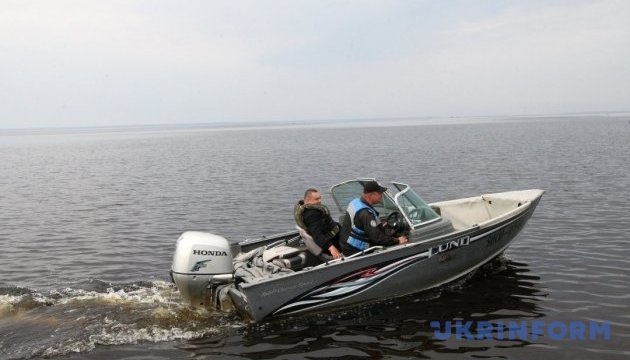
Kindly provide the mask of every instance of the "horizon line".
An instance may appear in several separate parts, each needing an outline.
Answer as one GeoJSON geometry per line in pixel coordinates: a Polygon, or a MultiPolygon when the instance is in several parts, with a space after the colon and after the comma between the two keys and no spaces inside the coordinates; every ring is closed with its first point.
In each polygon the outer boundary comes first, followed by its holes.
{"type": "Polygon", "coordinates": [[[556,117],[600,116],[602,117],[630,115],[630,111],[626,110],[615,110],[613,111],[593,111],[550,113],[520,114],[502,115],[461,115],[439,116],[408,116],[386,117],[360,118],[340,118],[318,119],[280,120],[245,120],[217,121],[182,123],[151,123],[145,124],[141,123],[129,124],[95,125],[80,125],[76,126],[64,125],[57,125],[33,127],[0,127],[0,131],[4,132],[23,131],[78,130],[98,129],[102,130],[111,129],[158,128],[162,129],[188,127],[210,128],[247,127],[268,127],[283,125],[319,125],[328,123],[332,124],[337,123],[368,122],[388,120],[419,120],[462,119],[486,119],[515,118],[524,119],[533,118],[556,117]]]}

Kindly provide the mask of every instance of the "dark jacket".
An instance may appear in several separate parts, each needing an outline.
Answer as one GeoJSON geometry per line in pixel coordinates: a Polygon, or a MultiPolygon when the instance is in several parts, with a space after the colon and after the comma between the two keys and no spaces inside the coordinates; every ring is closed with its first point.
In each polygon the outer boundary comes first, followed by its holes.
{"type": "MultiPolygon", "coordinates": [[[[398,239],[391,236],[384,228],[379,219],[374,218],[368,209],[362,209],[355,214],[354,222],[355,226],[366,232],[365,233],[371,246],[388,246],[395,245],[399,243],[398,239]]],[[[351,229],[351,222],[349,212],[345,213],[342,228],[342,232],[340,236],[340,244],[344,255],[350,255],[359,251],[347,243],[351,229]]],[[[363,199],[360,200],[369,206],[363,199]]],[[[377,214],[376,210],[373,211],[377,214]]]]}
{"type": "Polygon", "coordinates": [[[339,246],[338,241],[340,231],[336,233],[335,237],[331,238],[326,234],[330,234],[335,228],[339,226],[332,218],[330,215],[326,216],[319,210],[311,208],[305,208],[303,212],[303,221],[307,228],[307,232],[312,236],[316,244],[321,247],[323,251],[329,253],[329,247],[332,245],[339,246]]]}

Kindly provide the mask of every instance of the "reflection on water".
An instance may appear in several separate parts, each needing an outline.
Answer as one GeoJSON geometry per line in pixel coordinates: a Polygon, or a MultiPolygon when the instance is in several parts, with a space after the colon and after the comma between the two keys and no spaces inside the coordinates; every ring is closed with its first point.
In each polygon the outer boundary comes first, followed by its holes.
{"type": "Polygon", "coordinates": [[[543,316],[537,304],[546,294],[539,284],[540,277],[530,275],[528,265],[499,258],[473,274],[441,288],[406,297],[329,312],[273,320],[245,327],[242,332],[227,337],[211,336],[191,341],[177,347],[190,352],[197,356],[231,356],[252,359],[293,358],[323,358],[343,356],[365,358],[398,357],[415,357],[448,358],[451,353],[465,353],[489,356],[496,350],[501,354],[503,348],[529,345],[523,341],[494,340],[472,341],[441,341],[436,339],[429,324],[430,320],[503,320],[532,319],[543,316]]]}

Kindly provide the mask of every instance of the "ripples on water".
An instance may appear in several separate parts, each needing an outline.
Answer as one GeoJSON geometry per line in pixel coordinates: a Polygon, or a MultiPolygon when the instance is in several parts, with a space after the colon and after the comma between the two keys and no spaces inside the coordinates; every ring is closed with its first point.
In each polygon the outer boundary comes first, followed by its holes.
{"type": "Polygon", "coordinates": [[[39,135],[0,135],[0,274],[0,358],[56,357],[78,359],[143,358],[236,358],[263,359],[348,357],[353,358],[452,358],[454,353],[471,358],[623,358],[629,354],[630,336],[627,235],[629,231],[627,154],[630,125],[626,120],[590,119],[543,119],[539,121],[402,127],[136,132],[39,135]],[[292,204],[311,185],[325,190],[334,183],[362,175],[407,182],[429,202],[513,189],[542,188],[547,191],[532,219],[503,258],[469,276],[443,288],[408,297],[325,313],[273,320],[249,326],[233,316],[192,310],[182,305],[167,275],[176,238],[182,230],[203,230],[221,234],[234,241],[291,228],[292,204]],[[551,321],[592,320],[611,322],[611,341],[496,340],[436,340],[430,320],[469,320],[502,321],[526,319],[551,321]]]}

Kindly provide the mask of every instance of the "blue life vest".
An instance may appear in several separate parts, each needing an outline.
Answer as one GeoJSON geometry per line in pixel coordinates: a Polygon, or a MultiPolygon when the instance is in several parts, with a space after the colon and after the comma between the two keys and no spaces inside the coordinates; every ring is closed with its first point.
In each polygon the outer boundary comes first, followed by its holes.
{"type": "Polygon", "coordinates": [[[370,243],[365,230],[360,228],[356,226],[354,220],[357,213],[363,209],[367,209],[373,217],[375,221],[379,221],[378,217],[378,213],[375,209],[368,205],[363,202],[359,197],[349,203],[347,210],[346,210],[350,217],[351,224],[351,228],[347,243],[353,247],[360,250],[364,250],[370,247],[370,243]]]}

